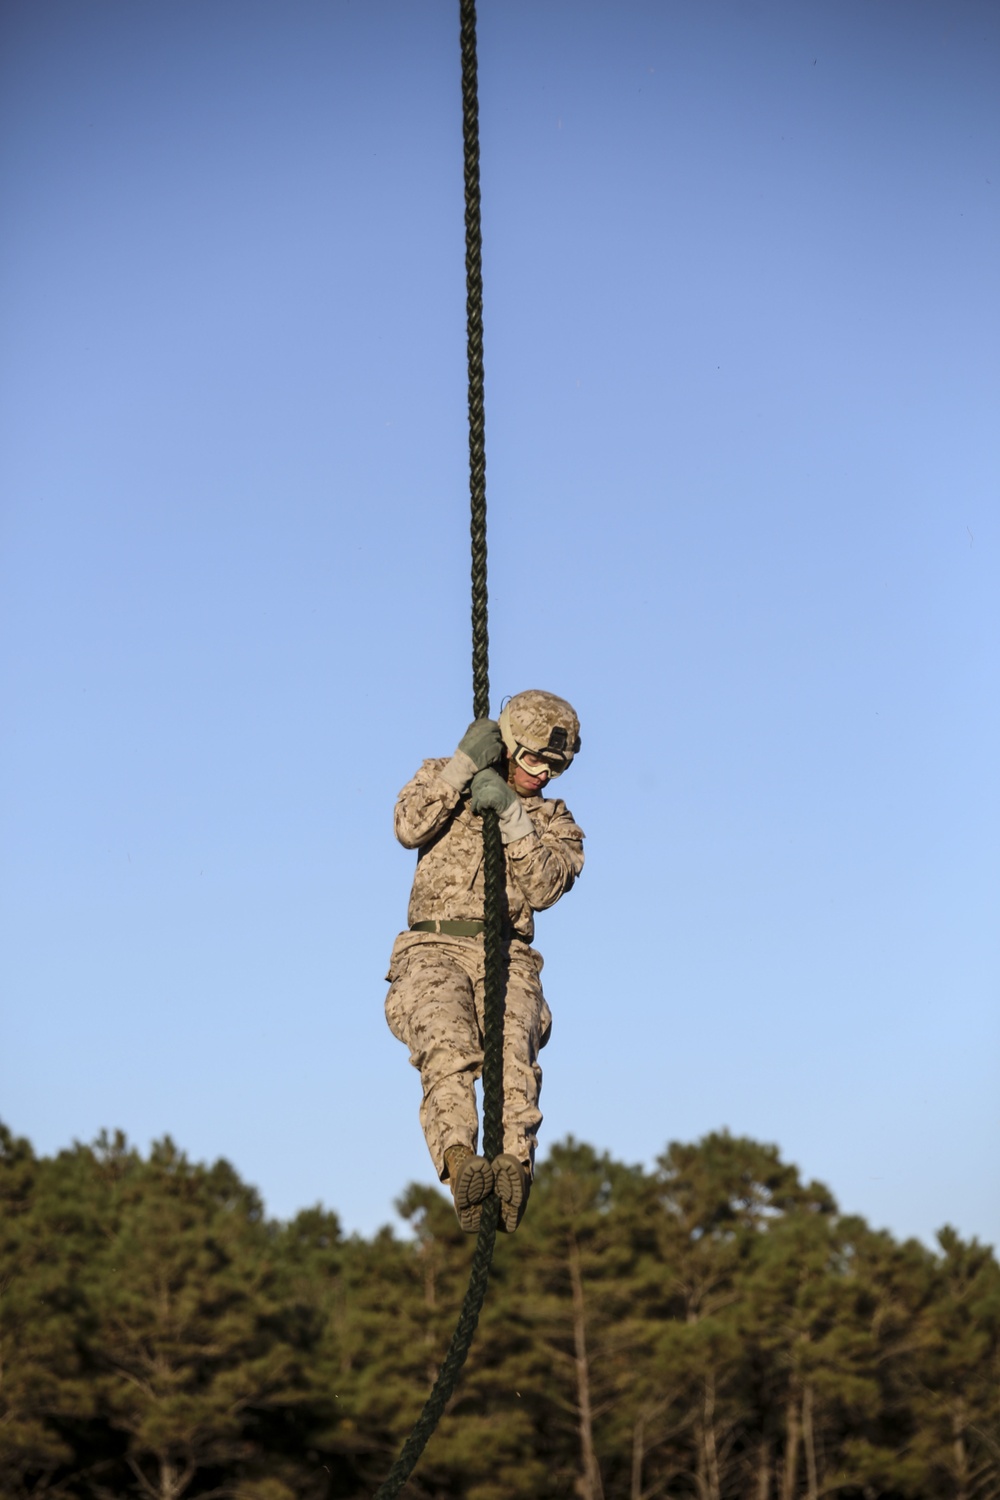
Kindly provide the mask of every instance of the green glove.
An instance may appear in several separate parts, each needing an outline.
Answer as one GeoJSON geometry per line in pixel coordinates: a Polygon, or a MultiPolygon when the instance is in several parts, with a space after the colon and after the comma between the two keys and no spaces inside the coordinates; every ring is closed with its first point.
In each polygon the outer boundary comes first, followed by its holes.
{"type": "Polygon", "coordinates": [[[485,718],[475,720],[469,727],[458,746],[458,750],[468,756],[480,771],[500,760],[504,748],[499,726],[495,721],[485,718]]]}
{"type": "Polygon", "coordinates": [[[480,814],[487,809],[491,809],[499,814],[518,801],[517,794],[497,772],[491,768],[479,771],[472,779],[471,806],[474,813],[480,814]]]}

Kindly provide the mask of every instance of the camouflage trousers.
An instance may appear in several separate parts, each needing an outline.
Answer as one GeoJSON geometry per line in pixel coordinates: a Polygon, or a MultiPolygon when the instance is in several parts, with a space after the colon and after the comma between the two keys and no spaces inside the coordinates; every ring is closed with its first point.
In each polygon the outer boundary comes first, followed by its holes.
{"type": "MultiPolygon", "coordinates": [[[[423,1091],[419,1118],[439,1179],[446,1178],[444,1151],[454,1143],[477,1149],[478,1119],[474,1082],[481,1076],[483,1059],[484,956],[482,939],[406,932],[395,943],[388,977],[391,982],[385,1005],[386,1019],[394,1035],[409,1047],[411,1064],[420,1071],[423,1091]]],[[[543,958],[526,943],[511,941],[505,1003],[503,1062],[503,1149],[529,1165],[533,1162],[542,1115],[538,1106],[542,1075],[537,1059],[551,1032],[551,1015],[539,982],[543,958]]]]}

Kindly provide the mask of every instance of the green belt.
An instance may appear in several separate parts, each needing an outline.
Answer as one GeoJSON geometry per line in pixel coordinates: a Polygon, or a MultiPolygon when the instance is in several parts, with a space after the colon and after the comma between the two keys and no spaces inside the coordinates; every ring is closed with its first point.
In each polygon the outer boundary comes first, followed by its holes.
{"type": "Polygon", "coordinates": [[[411,924],[409,931],[435,933],[445,935],[471,937],[483,934],[485,923],[480,920],[427,920],[411,924]]]}

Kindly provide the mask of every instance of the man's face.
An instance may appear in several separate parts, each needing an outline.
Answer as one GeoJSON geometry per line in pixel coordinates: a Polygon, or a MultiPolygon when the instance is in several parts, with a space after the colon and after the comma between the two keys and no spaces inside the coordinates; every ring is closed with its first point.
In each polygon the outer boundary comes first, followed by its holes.
{"type": "Polygon", "coordinates": [[[541,769],[536,773],[530,771],[515,761],[512,768],[511,782],[516,792],[522,796],[530,796],[538,794],[549,781],[549,773],[547,769],[541,769]]]}

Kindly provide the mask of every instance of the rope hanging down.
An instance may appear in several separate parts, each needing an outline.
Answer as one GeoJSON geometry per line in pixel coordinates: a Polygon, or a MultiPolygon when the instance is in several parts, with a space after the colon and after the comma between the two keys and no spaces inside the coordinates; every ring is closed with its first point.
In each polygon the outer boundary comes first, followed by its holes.
{"type": "MultiPolygon", "coordinates": [[[[475,0],[460,0],[465,198],[469,439],[472,563],[472,629],[473,717],[489,718],[489,699],[482,273],[475,0]]],[[[491,1161],[502,1151],[502,1062],[505,983],[503,937],[506,867],[497,814],[489,809],[483,815],[484,861],[484,989],[483,1154],[491,1161]]],[[[495,1194],[485,1200],[469,1285],[449,1349],[423,1412],[374,1500],[394,1500],[415,1466],[455,1388],[473,1338],[486,1291],[501,1205],[495,1194]]]]}

